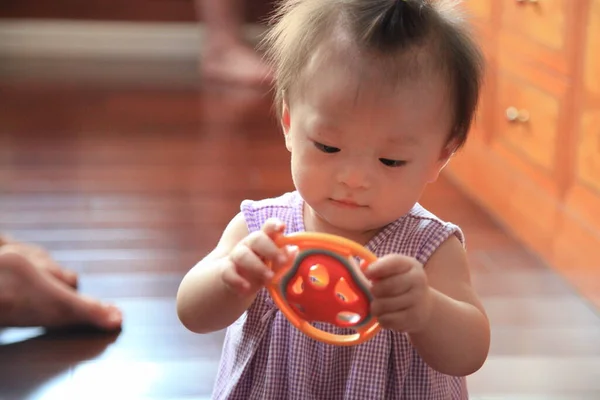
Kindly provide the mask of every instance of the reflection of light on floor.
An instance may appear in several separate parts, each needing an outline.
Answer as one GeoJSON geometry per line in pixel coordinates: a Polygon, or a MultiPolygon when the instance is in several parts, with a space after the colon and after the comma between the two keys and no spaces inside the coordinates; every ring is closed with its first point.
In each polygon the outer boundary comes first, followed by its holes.
{"type": "Polygon", "coordinates": [[[45,330],[42,328],[10,328],[6,329],[0,329],[0,345],[8,345],[16,343],[25,341],[39,336],[45,333],[45,330]]]}
{"type": "Polygon", "coordinates": [[[594,400],[600,398],[596,393],[600,393],[600,362],[597,358],[584,356],[580,357],[542,356],[535,357],[511,356],[495,356],[491,355],[479,373],[467,377],[470,392],[485,393],[479,397],[473,395],[472,399],[491,400],[503,399],[532,400],[594,400]],[[554,395],[546,395],[550,392],[554,395]],[[590,397],[590,393],[596,394],[590,397]],[[581,392],[581,396],[576,395],[581,392]]]}
{"type": "Polygon", "coordinates": [[[102,363],[93,362],[80,364],[76,367],[72,377],[73,393],[74,397],[89,400],[96,399],[100,400],[121,398],[126,399],[139,399],[141,395],[150,395],[156,393],[156,386],[163,382],[162,375],[166,370],[158,363],[147,362],[131,363],[102,363]]]}

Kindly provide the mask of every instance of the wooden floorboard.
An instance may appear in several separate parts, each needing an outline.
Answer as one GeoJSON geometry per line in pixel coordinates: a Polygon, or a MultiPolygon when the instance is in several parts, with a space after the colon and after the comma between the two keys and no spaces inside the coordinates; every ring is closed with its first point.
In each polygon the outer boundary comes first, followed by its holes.
{"type": "MultiPolygon", "coordinates": [[[[160,80],[137,77],[131,85],[125,78],[103,81],[72,79],[62,69],[56,80],[14,75],[0,79],[0,230],[47,248],[60,263],[80,273],[80,291],[118,304],[125,312],[124,330],[119,335],[103,335],[86,332],[48,335],[38,329],[7,329],[0,332],[0,399],[209,399],[224,333],[201,336],[188,333],[176,319],[174,298],[181,276],[214,245],[227,221],[238,211],[240,200],[276,195],[291,188],[288,155],[271,112],[268,96],[224,91],[199,86],[190,75],[167,77],[163,67],[160,80]]],[[[422,203],[442,217],[461,225],[465,231],[475,285],[489,312],[493,329],[491,355],[483,368],[468,379],[473,399],[600,399],[600,319],[596,309],[547,266],[507,234],[482,210],[443,178],[428,189],[422,203]]],[[[173,71],[194,71],[176,65],[173,71]]]]}

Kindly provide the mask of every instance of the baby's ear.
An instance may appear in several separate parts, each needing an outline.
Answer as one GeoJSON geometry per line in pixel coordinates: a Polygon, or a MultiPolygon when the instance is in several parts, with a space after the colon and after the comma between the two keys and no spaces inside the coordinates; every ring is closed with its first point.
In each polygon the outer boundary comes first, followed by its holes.
{"type": "Polygon", "coordinates": [[[432,169],[431,172],[430,177],[428,181],[431,183],[435,182],[438,178],[440,173],[446,166],[452,157],[455,153],[456,147],[454,141],[450,142],[441,150],[438,161],[432,169]]]}
{"type": "Polygon", "coordinates": [[[451,137],[447,142],[444,147],[441,151],[440,154],[440,159],[444,162],[444,166],[447,163],[460,147],[460,139],[459,139],[455,137],[451,137]]]}
{"type": "Polygon", "coordinates": [[[448,145],[443,148],[440,154],[440,160],[444,163],[444,167],[445,165],[455,153],[457,146],[453,143],[448,143],[448,145]]]}
{"type": "Polygon", "coordinates": [[[281,122],[280,121],[285,139],[286,147],[291,152],[291,137],[290,133],[291,121],[290,110],[288,105],[286,101],[282,100],[281,122]]]}
{"type": "Polygon", "coordinates": [[[280,123],[281,123],[284,135],[286,135],[289,133],[290,125],[290,114],[289,107],[286,100],[284,100],[286,99],[282,100],[282,105],[281,118],[280,123]]]}

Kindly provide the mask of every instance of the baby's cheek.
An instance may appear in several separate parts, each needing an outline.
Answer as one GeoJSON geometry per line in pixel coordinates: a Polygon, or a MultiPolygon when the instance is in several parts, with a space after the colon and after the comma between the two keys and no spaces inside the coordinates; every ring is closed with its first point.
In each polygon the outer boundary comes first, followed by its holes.
{"type": "Polygon", "coordinates": [[[298,174],[304,185],[309,185],[314,186],[320,184],[327,179],[327,174],[325,170],[317,165],[311,164],[306,164],[299,167],[299,174],[298,174]]]}

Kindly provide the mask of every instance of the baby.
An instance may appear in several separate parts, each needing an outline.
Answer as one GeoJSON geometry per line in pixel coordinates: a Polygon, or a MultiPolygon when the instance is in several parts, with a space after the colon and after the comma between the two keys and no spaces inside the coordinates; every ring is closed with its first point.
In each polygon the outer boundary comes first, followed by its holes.
{"type": "MultiPolygon", "coordinates": [[[[417,203],[426,185],[435,180],[452,155],[465,143],[476,110],[483,71],[482,54],[462,23],[457,1],[395,0],[284,0],[265,43],[275,71],[277,106],[287,149],[291,152],[291,171],[296,190],[276,198],[241,202],[241,212],[228,224],[216,248],[185,275],[178,292],[177,307],[180,320],[191,332],[206,333],[228,328],[213,398],[217,399],[468,399],[465,376],[477,371],[487,358],[490,341],[489,321],[471,284],[462,231],[458,226],[441,220],[417,203]],[[364,271],[373,299],[370,310],[383,329],[370,340],[355,346],[333,346],[313,340],[295,328],[277,308],[264,286],[273,275],[265,261],[280,265],[295,255],[273,243],[275,234],[311,231],[340,235],[363,244],[379,258],[364,271]]],[[[348,334],[351,330],[316,321],[313,326],[337,334],[348,334]]]]}

